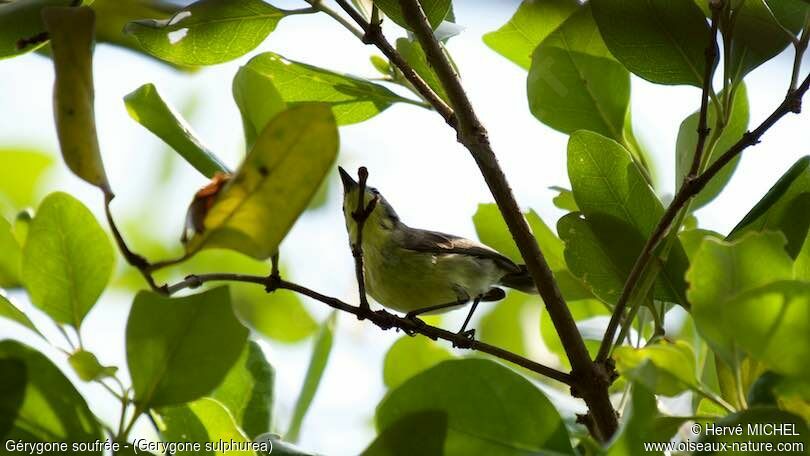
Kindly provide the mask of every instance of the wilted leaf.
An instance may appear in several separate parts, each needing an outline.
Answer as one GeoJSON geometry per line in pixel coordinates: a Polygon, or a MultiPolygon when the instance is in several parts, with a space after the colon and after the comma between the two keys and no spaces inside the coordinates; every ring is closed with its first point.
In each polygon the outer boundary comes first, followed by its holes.
{"type": "Polygon", "coordinates": [[[87,7],[73,8],[60,8],[47,8],[42,11],[42,17],[50,37],[55,71],[54,96],[54,112],[56,127],[63,158],[68,166],[76,175],[107,193],[111,192],[100,154],[96,132],[94,109],[94,91],[92,67],[92,54],[95,16],[93,11],[87,7]]]}
{"type": "Polygon", "coordinates": [[[280,242],[306,207],[334,162],[338,148],[338,135],[333,115],[327,106],[322,104],[307,104],[293,107],[275,117],[264,129],[242,165],[216,199],[204,221],[205,232],[194,236],[186,245],[188,252],[196,252],[203,248],[229,248],[259,259],[265,259],[276,253],[280,242]]]}

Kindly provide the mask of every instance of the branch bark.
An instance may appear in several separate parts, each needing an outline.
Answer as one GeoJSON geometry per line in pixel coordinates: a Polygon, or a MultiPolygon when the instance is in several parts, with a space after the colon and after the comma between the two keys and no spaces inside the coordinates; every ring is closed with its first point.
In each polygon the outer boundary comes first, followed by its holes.
{"type": "Polygon", "coordinates": [[[598,430],[595,437],[606,440],[614,434],[618,426],[617,417],[608,396],[609,377],[602,367],[592,362],[581,336],[550,269],[527,223],[522,214],[504,174],[490,145],[487,132],[477,116],[462,86],[455,70],[442,51],[422,8],[417,0],[399,0],[400,5],[406,20],[421,45],[449,98],[457,120],[456,127],[458,139],[470,152],[477,164],[501,212],[551,317],[573,369],[572,374],[576,384],[572,386],[572,396],[584,398],[598,430]]]}
{"type": "Polygon", "coordinates": [[[174,294],[184,289],[194,289],[207,282],[222,281],[252,283],[264,286],[269,293],[279,289],[291,291],[321,302],[337,310],[353,314],[359,319],[367,319],[383,330],[396,328],[410,335],[420,334],[435,340],[440,339],[451,342],[454,347],[469,349],[489,354],[565,384],[572,385],[574,381],[570,375],[490,344],[468,338],[463,335],[426,324],[420,320],[401,317],[383,310],[375,311],[358,306],[354,306],[336,298],[325,295],[301,285],[285,280],[278,276],[261,276],[226,273],[214,273],[210,274],[190,275],[183,280],[168,287],[168,294],[174,294]]]}

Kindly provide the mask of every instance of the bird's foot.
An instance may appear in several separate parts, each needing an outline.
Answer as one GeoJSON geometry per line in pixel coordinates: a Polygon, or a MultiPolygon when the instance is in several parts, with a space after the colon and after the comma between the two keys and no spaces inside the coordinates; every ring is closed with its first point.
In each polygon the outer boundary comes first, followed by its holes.
{"type": "Polygon", "coordinates": [[[459,340],[460,341],[453,341],[453,348],[470,348],[471,342],[475,340],[475,335],[476,329],[462,330],[456,333],[463,338],[463,341],[459,340]]]}
{"type": "MultiPolygon", "coordinates": [[[[410,321],[417,327],[423,327],[427,324],[424,321],[418,318],[419,312],[408,312],[403,318],[410,321]]],[[[409,336],[413,337],[417,334],[417,330],[414,329],[402,328],[403,332],[409,336]]]]}

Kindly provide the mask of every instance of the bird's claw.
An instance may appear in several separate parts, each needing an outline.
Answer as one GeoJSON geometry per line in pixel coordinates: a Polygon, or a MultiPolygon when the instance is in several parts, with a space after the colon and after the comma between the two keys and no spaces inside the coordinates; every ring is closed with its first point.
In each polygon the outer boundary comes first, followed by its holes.
{"type": "Polygon", "coordinates": [[[462,337],[465,341],[453,341],[453,348],[468,348],[471,346],[471,342],[475,340],[475,329],[468,329],[470,330],[459,331],[457,334],[462,337]]]}

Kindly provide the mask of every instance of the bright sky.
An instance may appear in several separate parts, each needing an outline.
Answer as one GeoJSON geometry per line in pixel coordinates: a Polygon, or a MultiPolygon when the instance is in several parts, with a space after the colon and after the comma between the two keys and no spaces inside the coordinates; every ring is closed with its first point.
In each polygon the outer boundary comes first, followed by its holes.
{"type": "MultiPolygon", "coordinates": [[[[192,75],[178,73],[161,64],[109,46],[97,46],[95,57],[96,111],[100,141],[108,174],[117,194],[115,212],[124,215],[144,205],[143,192],[156,178],[153,171],[166,152],[155,137],[128,117],[121,98],[144,83],[153,82],[166,100],[177,107],[197,96],[198,113],[189,119],[200,138],[232,166],[236,166],[244,150],[240,117],[231,96],[231,80],[238,67],[258,52],[271,50],[294,60],[366,77],[378,76],[367,59],[373,51],[325,16],[288,17],[259,49],[236,61],[205,69],[192,75]]],[[[364,164],[370,171],[370,184],[380,189],[407,224],[475,238],[471,217],[479,203],[493,201],[471,158],[437,114],[403,103],[366,122],[340,129],[342,148],[338,163],[352,169],[364,164]]],[[[551,227],[562,213],[551,204],[551,185],[567,186],[565,155],[567,137],[539,123],[527,110],[524,71],[488,49],[480,36],[503,25],[515,10],[519,1],[456,0],[457,21],[467,29],[448,44],[473,103],[491,135],[493,145],[521,206],[534,208],[551,227]]],[[[358,454],[373,438],[373,409],[385,392],[380,367],[387,348],[400,335],[378,330],[342,314],[333,354],[317,395],[302,429],[302,447],[327,454],[358,454]]],[[[763,137],[763,143],[747,151],[725,193],[698,213],[701,227],[727,232],[798,157],[810,153],[810,114],[787,117],[763,137]]],[[[351,259],[337,192],[331,193],[327,205],[302,217],[284,242],[293,279],[323,292],[353,301],[355,296],[351,259]]],[[[27,145],[58,155],[51,108],[52,62],[35,54],[0,62],[0,146],[27,145]]],[[[700,106],[698,88],[657,86],[633,77],[633,119],[639,138],[654,154],[660,194],[671,195],[674,189],[674,143],[681,120],[700,106]]],[[[88,317],[83,329],[86,345],[105,362],[125,367],[123,336],[130,298],[108,292],[88,317]]],[[[277,423],[282,431],[286,426],[308,362],[310,342],[291,347],[263,344],[277,372],[277,423]]],[[[766,117],[781,100],[789,80],[790,50],[748,76],[752,128],[766,117]]],[[[178,178],[155,205],[165,224],[148,228],[176,240],[190,195],[205,182],[192,168],[180,164],[178,178]]],[[[90,399],[90,408],[111,422],[117,420],[117,404],[99,387],[82,384],[70,371],[63,357],[12,324],[0,320],[0,337],[20,338],[50,354],[90,399]]],[[[47,190],[61,189],[73,193],[100,215],[101,199],[96,190],[67,173],[59,160],[59,172],[48,181],[47,190]]],[[[321,304],[311,302],[307,305],[320,320],[329,313],[321,304]]],[[[272,3],[285,8],[303,7],[303,2],[287,0],[272,3]]],[[[147,437],[152,434],[149,426],[141,422],[135,434],[147,437]]],[[[401,28],[385,28],[391,40],[402,34],[401,28]]],[[[41,315],[32,312],[36,323],[46,326],[41,315]]],[[[27,310],[31,306],[19,299],[15,300],[27,310]]]]}

